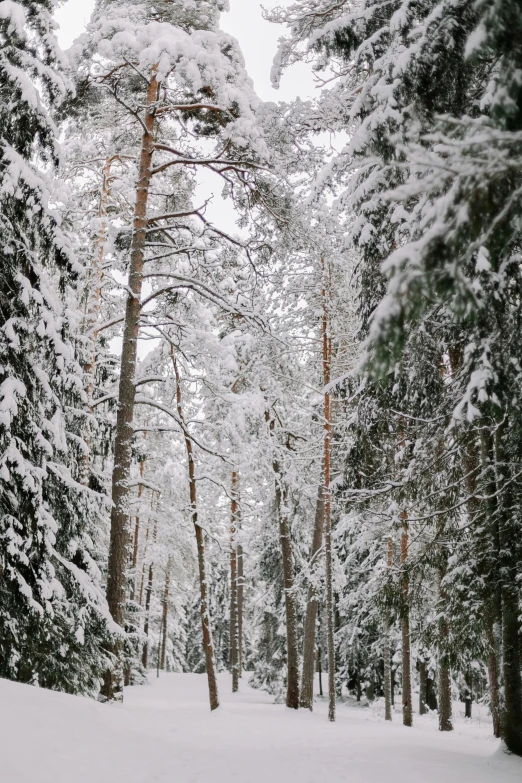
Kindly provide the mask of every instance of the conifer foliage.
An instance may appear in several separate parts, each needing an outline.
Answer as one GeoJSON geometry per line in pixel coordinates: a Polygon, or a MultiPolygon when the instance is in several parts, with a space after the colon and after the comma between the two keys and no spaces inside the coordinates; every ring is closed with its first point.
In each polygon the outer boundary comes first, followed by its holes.
{"type": "Polygon", "coordinates": [[[100,498],[85,492],[74,477],[77,452],[74,409],[81,404],[81,373],[75,357],[71,331],[75,328],[74,311],[69,311],[77,269],[61,227],[56,205],[59,198],[51,171],[57,163],[57,131],[48,109],[65,96],[66,86],[61,70],[63,62],[53,34],[52,2],[3,3],[0,7],[1,73],[0,213],[2,278],[0,296],[2,330],[0,399],[1,489],[0,673],[8,677],[71,691],[95,692],[104,656],[100,649],[104,622],[98,614],[104,610],[93,543],[93,516],[100,507],[100,498]]]}

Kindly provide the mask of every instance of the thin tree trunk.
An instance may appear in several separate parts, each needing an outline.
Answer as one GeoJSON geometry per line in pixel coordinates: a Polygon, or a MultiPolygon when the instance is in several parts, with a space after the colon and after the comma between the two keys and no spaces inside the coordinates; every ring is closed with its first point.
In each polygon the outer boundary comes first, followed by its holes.
{"type": "Polygon", "coordinates": [[[404,510],[401,514],[402,525],[401,544],[401,562],[402,574],[401,581],[402,603],[402,620],[401,624],[402,638],[402,667],[403,675],[402,694],[403,716],[403,724],[408,727],[412,727],[412,703],[411,678],[410,622],[409,601],[409,579],[407,569],[407,563],[409,543],[408,524],[407,514],[404,510]]]}
{"type": "Polygon", "coordinates": [[[441,651],[439,663],[438,681],[438,689],[439,693],[438,706],[439,731],[453,731],[452,718],[451,671],[448,650],[449,630],[445,608],[448,600],[447,593],[443,585],[443,581],[446,571],[445,554],[444,557],[444,564],[441,566],[439,574],[439,591],[442,604],[442,611],[440,612],[439,627],[439,634],[441,651]]]}
{"type": "MultiPolygon", "coordinates": [[[[292,709],[299,709],[299,680],[297,618],[296,596],[294,590],[294,567],[290,523],[287,511],[287,497],[282,485],[283,481],[281,465],[276,456],[272,463],[275,481],[275,508],[279,525],[279,535],[281,548],[285,605],[286,633],[287,641],[287,683],[286,706],[292,709]]],[[[271,437],[275,439],[275,420],[266,409],[265,415],[271,437]]]]}
{"type": "Polygon", "coordinates": [[[141,577],[140,584],[139,599],[139,603],[140,607],[143,606],[143,594],[144,588],[146,567],[145,562],[145,558],[147,550],[150,528],[150,517],[147,522],[147,525],[145,537],[145,541],[143,555],[141,577]]]}
{"type": "Polygon", "coordinates": [[[219,707],[219,701],[210,618],[208,590],[208,582],[206,570],[204,532],[198,522],[197,497],[197,489],[192,439],[186,425],[183,413],[180,377],[173,347],[171,345],[171,357],[175,374],[176,382],[177,410],[183,431],[187,455],[189,479],[189,487],[191,510],[191,516],[195,531],[197,547],[200,588],[200,609],[202,624],[203,645],[206,663],[210,705],[211,712],[219,707]]]}
{"type": "Polygon", "coordinates": [[[424,715],[427,711],[426,705],[427,699],[427,663],[423,660],[419,660],[419,715],[424,715]]]}
{"type": "MultiPolygon", "coordinates": [[[[243,618],[244,596],[244,554],[242,545],[238,542],[237,550],[238,584],[238,677],[241,678],[243,671],[243,618]]],[[[240,530],[241,521],[240,517],[241,509],[239,504],[238,512],[239,516],[238,524],[240,530]]]]}
{"type": "Polygon", "coordinates": [[[318,491],[312,547],[310,559],[310,573],[312,577],[312,582],[309,586],[308,591],[304,631],[304,647],[300,701],[300,706],[304,708],[313,709],[313,693],[315,654],[315,644],[318,602],[317,587],[313,584],[314,578],[314,571],[317,565],[318,557],[322,546],[324,522],[324,486],[320,483],[318,491]]]}
{"type": "Polygon", "coordinates": [[[162,625],[163,633],[163,638],[161,648],[160,668],[165,670],[166,666],[167,635],[168,625],[168,608],[170,585],[170,581],[171,559],[169,554],[167,561],[163,605],[162,625]]]}
{"type": "Polygon", "coordinates": [[[323,653],[322,640],[322,629],[321,616],[320,605],[318,601],[317,608],[317,616],[319,629],[318,630],[319,644],[317,648],[317,666],[319,685],[319,695],[323,698],[322,669],[323,653]]]}
{"type": "Polygon", "coordinates": [[[237,553],[238,511],[238,503],[237,499],[238,483],[239,479],[237,471],[233,470],[231,480],[231,515],[230,538],[230,616],[229,631],[230,651],[229,655],[230,659],[230,668],[232,675],[232,693],[237,692],[239,687],[239,676],[238,611],[238,576],[237,553]]]}
{"type": "Polygon", "coordinates": [[[278,461],[274,461],[274,469],[276,477],[276,489],[275,494],[276,506],[279,519],[280,539],[282,554],[284,588],[285,592],[285,610],[287,634],[287,687],[286,706],[293,709],[298,709],[299,703],[299,679],[297,617],[296,596],[294,590],[294,570],[290,523],[286,506],[286,494],[281,485],[282,478],[278,461]]]}
{"type": "Polygon", "coordinates": [[[147,669],[148,665],[148,639],[149,631],[150,609],[153,581],[153,565],[151,561],[149,565],[148,581],[147,583],[145,603],[145,611],[144,630],[145,640],[142,653],[142,663],[144,668],[147,669]]]}
{"type": "MultiPolygon", "coordinates": [[[[122,350],[112,481],[112,496],[111,525],[107,580],[107,598],[109,610],[115,622],[123,629],[125,617],[125,586],[129,544],[128,513],[129,478],[132,459],[133,425],[138,334],[141,311],[141,301],[147,221],[147,206],[151,176],[154,141],[155,106],[158,90],[158,84],[154,69],[147,88],[146,106],[137,185],[130,259],[129,277],[122,350]]],[[[111,650],[116,659],[115,665],[111,671],[105,673],[102,694],[108,700],[123,698],[121,665],[122,639],[117,639],[111,650]]]]}
{"type": "MultiPolygon", "coordinates": [[[[384,650],[384,686],[385,708],[385,720],[392,721],[392,683],[391,660],[390,629],[390,611],[388,607],[386,609],[385,631],[384,650]]],[[[387,545],[387,566],[390,575],[393,563],[393,539],[389,535],[387,545]]]]}
{"type": "Polygon", "coordinates": [[[322,327],[323,369],[324,395],[324,453],[323,466],[324,488],[324,532],[325,554],[326,610],[328,653],[328,679],[329,703],[328,718],[331,722],[335,721],[336,698],[335,689],[335,651],[334,628],[333,578],[332,555],[331,504],[330,482],[331,478],[331,418],[330,395],[327,389],[331,379],[331,365],[332,345],[330,336],[326,286],[325,262],[322,258],[323,283],[322,298],[323,304],[322,327]]]}
{"type": "MultiPolygon", "coordinates": [[[[135,527],[133,539],[133,544],[131,565],[132,569],[132,579],[130,589],[130,600],[134,602],[136,589],[136,570],[138,557],[140,525],[140,516],[135,516],[135,527]]],[[[143,491],[143,478],[146,459],[141,460],[139,470],[140,480],[137,493],[138,501],[141,499],[143,491]]]]}
{"type": "MultiPolygon", "coordinates": [[[[139,541],[140,519],[137,515],[135,519],[135,524],[131,563],[132,575],[130,586],[130,593],[129,597],[131,602],[135,601],[137,575],[136,570],[139,541]]],[[[132,672],[130,660],[127,660],[124,671],[124,686],[131,686],[131,680],[132,672]]],[[[140,482],[138,486],[138,502],[142,494],[143,486],[142,481],[143,477],[144,465],[145,459],[140,464],[140,482]]],[[[131,627],[135,627],[134,622],[131,627]]]]}
{"type": "Polygon", "coordinates": [[[486,619],[486,635],[488,642],[489,650],[487,658],[490,710],[493,726],[493,733],[495,737],[500,738],[501,734],[499,670],[497,651],[497,636],[492,616],[489,613],[486,619]]]}
{"type": "MultiPolygon", "coordinates": [[[[147,586],[145,593],[144,636],[145,634],[145,641],[142,652],[142,664],[146,670],[148,666],[148,653],[150,614],[150,608],[152,593],[154,570],[154,564],[151,558],[151,561],[149,565],[147,586]]],[[[153,529],[152,540],[155,544],[157,537],[157,523],[155,520],[153,529]]]]}
{"type": "Polygon", "coordinates": [[[468,672],[465,678],[465,683],[466,685],[464,697],[465,709],[465,719],[471,719],[472,717],[473,687],[473,676],[472,672],[468,672]]]}

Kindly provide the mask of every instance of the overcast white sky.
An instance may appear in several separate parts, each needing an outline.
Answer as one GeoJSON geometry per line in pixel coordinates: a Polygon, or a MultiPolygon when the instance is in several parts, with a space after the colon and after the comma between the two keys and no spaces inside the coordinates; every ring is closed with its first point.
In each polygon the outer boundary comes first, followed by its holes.
{"type": "MultiPolygon", "coordinates": [[[[279,26],[268,23],[262,17],[260,0],[230,0],[230,12],[222,15],[222,28],[236,37],[239,41],[247,66],[249,74],[254,81],[257,93],[262,100],[291,100],[298,95],[303,98],[312,93],[314,89],[311,73],[305,65],[295,67],[283,77],[281,88],[276,91],[271,87],[269,75],[272,62],[277,46],[278,37],[284,32],[279,26]]],[[[60,25],[59,37],[62,48],[69,47],[77,35],[81,33],[94,8],[94,0],[68,0],[57,12],[56,17],[60,25]]],[[[276,4],[283,5],[291,0],[263,0],[263,5],[269,7],[276,4]]]]}

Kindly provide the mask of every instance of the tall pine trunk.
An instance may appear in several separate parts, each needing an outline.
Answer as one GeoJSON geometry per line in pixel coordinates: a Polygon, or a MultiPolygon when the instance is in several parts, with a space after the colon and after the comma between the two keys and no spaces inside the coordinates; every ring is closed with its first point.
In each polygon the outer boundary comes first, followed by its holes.
{"type": "Polygon", "coordinates": [[[333,575],[332,552],[331,503],[330,481],[331,477],[331,418],[330,395],[328,388],[331,378],[331,367],[332,343],[329,331],[329,318],[327,298],[327,283],[325,262],[323,257],[322,261],[323,281],[322,299],[323,303],[322,328],[322,346],[324,397],[324,449],[323,466],[324,488],[324,536],[325,558],[326,600],[326,615],[328,667],[328,687],[329,701],[328,718],[331,722],[335,721],[336,702],[335,685],[335,649],[334,626],[333,575]]]}
{"type": "MultiPolygon", "coordinates": [[[[318,602],[317,587],[312,582],[308,589],[304,633],[304,642],[301,689],[300,698],[300,706],[304,708],[313,709],[313,693],[315,658],[315,648],[318,602]]],[[[310,573],[313,581],[319,554],[321,550],[323,541],[324,515],[324,485],[320,483],[317,499],[312,547],[310,559],[310,573]]]]}
{"type": "Polygon", "coordinates": [[[402,634],[402,671],[403,675],[402,690],[403,724],[408,727],[412,727],[412,702],[411,669],[410,625],[409,592],[409,578],[407,568],[407,564],[409,544],[408,521],[407,514],[404,510],[401,514],[402,525],[401,542],[401,555],[400,559],[402,572],[401,578],[402,610],[401,630],[402,634]]]}
{"type": "MultiPolygon", "coordinates": [[[[155,107],[158,91],[158,84],[154,69],[148,85],[142,138],[132,236],[128,288],[123,337],[114,454],[114,465],[112,477],[112,497],[111,524],[107,579],[107,598],[109,610],[115,622],[123,629],[125,618],[125,588],[129,541],[128,516],[129,476],[131,471],[137,352],[142,290],[147,221],[147,207],[151,177],[154,142],[155,107]]],[[[102,694],[107,700],[122,699],[122,639],[118,638],[114,644],[111,651],[115,657],[115,664],[111,670],[105,673],[102,694]]]]}
{"type": "Polygon", "coordinates": [[[203,645],[205,657],[208,685],[211,712],[219,707],[219,701],[210,618],[208,587],[208,579],[206,571],[205,546],[204,532],[198,522],[197,495],[197,489],[194,458],[192,441],[185,421],[182,404],[181,381],[173,347],[171,345],[171,357],[175,374],[176,386],[177,411],[183,430],[188,464],[191,517],[195,532],[197,547],[200,590],[200,610],[202,625],[203,645]]]}

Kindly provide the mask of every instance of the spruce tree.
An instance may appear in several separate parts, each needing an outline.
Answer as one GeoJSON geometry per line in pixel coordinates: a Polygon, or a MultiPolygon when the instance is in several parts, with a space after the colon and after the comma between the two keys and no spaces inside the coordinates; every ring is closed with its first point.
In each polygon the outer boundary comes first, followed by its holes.
{"type": "Polygon", "coordinates": [[[0,509],[0,675],[72,692],[95,692],[104,660],[99,647],[105,633],[105,603],[99,591],[99,570],[93,559],[95,531],[93,521],[103,502],[99,496],[84,489],[75,479],[79,434],[74,410],[81,406],[81,372],[76,360],[71,331],[77,327],[71,287],[79,271],[61,228],[56,206],[58,199],[53,171],[58,161],[57,130],[49,112],[65,95],[67,87],[62,74],[63,59],[54,37],[51,0],[26,0],[3,5],[0,23],[0,231],[2,235],[0,301],[0,509]]]}

